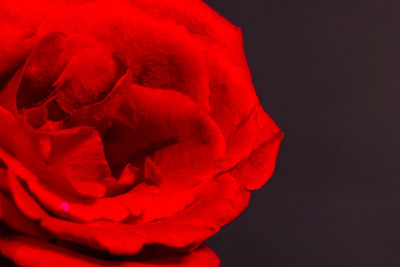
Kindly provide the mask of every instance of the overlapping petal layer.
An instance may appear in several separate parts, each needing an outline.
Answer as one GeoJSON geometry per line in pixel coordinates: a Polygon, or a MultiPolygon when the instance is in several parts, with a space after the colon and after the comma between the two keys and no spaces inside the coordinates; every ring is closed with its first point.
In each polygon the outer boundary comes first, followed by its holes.
{"type": "Polygon", "coordinates": [[[19,265],[24,266],[47,267],[49,262],[60,267],[69,266],[94,267],[105,266],[138,267],[154,267],[165,266],[172,267],[176,266],[189,267],[198,267],[205,266],[214,267],[219,266],[220,263],[218,258],[208,247],[204,246],[189,254],[178,255],[157,259],[142,261],[138,262],[134,261],[117,261],[103,260],[79,254],[73,251],[43,242],[30,238],[19,236],[0,238],[0,252],[7,257],[13,260],[19,265]]]}
{"type": "Polygon", "coordinates": [[[282,136],[281,131],[262,109],[252,84],[243,49],[241,31],[199,0],[135,0],[59,1],[38,0],[35,5],[26,0],[10,1],[2,0],[0,4],[0,33],[8,37],[0,47],[0,218],[13,233],[0,237],[0,252],[18,264],[26,266],[44,266],[48,263],[70,266],[219,266],[218,258],[200,244],[240,214],[248,204],[251,190],[260,188],[272,174],[282,136]],[[107,260],[80,254],[78,247],[115,256],[107,260]],[[161,258],[149,260],[141,258],[145,253],[161,258]],[[159,254],[160,250],[169,252],[164,255],[159,254]],[[50,260],[44,263],[43,255],[50,260]]]}

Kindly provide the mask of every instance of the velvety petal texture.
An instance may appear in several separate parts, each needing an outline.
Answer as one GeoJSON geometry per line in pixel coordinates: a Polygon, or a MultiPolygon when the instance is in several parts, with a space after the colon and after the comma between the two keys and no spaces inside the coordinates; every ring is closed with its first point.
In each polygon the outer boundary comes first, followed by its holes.
{"type": "Polygon", "coordinates": [[[13,236],[0,239],[0,249],[1,253],[11,259],[17,264],[21,266],[34,267],[46,267],[50,264],[62,267],[76,266],[85,267],[111,266],[132,267],[151,267],[162,266],[175,267],[179,266],[188,267],[197,267],[208,266],[212,267],[219,266],[219,259],[208,247],[204,246],[200,247],[196,250],[189,254],[185,254],[167,257],[161,259],[145,260],[140,262],[130,261],[117,261],[103,260],[79,254],[79,253],[34,239],[20,236],[13,236]]]}
{"type": "Polygon", "coordinates": [[[253,87],[243,48],[241,30],[220,16],[200,0],[94,0],[88,1],[72,0],[0,0],[0,254],[21,266],[220,266],[219,258],[202,243],[234,219],[248,206],[250,191],[262,187],[272,175],[283,134],[263,109],[253,87]]]}

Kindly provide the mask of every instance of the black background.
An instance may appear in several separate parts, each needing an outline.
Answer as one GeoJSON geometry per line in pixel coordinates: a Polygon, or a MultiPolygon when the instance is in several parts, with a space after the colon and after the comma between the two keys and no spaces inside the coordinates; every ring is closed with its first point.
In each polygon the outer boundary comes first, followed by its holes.
{"type": "Polygon", "coordinates": [[[207,242],[221,258],[222,266],[378,266],[400,266],[400,217],[399,213],[400,195],[399,185],[400,117],[399,109],[400,93],[400,1],[351,1],[215,0],[205,0],[217,12],[242,28],[245,50],[255,86],[264,108],[285,133],[274,175],[262,189],[254,192],[248,209],[236,220],[207,242]]]}

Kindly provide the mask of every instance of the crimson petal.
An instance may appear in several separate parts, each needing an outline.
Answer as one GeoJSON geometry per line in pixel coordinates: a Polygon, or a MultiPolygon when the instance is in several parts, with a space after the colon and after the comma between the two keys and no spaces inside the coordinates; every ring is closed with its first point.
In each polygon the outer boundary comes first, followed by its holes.
{"type": "Polygon", "coordinates": [[[71,266],[90,267],[108,266],[123,267],[160,267],[164,266],[173,267],[216,267],[220,265],[218,257],[206,246],[202,246],[192,253],[145,261],[126,261],[128,262],[116,261],[102,260],[79,254],[78,253],[33,239],[19,236],[13,236],[9,237],[4,237],[0,238],[0,251],[3,255],[12,260],[19,265],[24,266],[47,267],[50,261],[54,266],[67,267],[71,266]]]}

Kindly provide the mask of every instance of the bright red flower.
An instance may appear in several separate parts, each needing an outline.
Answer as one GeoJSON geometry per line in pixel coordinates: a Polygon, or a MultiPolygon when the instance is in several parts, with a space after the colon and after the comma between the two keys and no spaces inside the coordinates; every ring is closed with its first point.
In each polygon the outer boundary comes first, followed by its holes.
{"type": "Polygon", "coordinates": [[[250,190],[260,188],[272,174],[282,134],[279,129],[263,110],[255,93],[243,50],[241,31],[198,0],[96,0],[90,1],[50,0],[31,1],[2,0],[0,4],[0,216],[6,230],[0,241],[0,252],[22,266],[96,266],[101,265],[134,266],[219,266],[218,256],[201,244],[240,214],[249,202],[250,190]]]}

